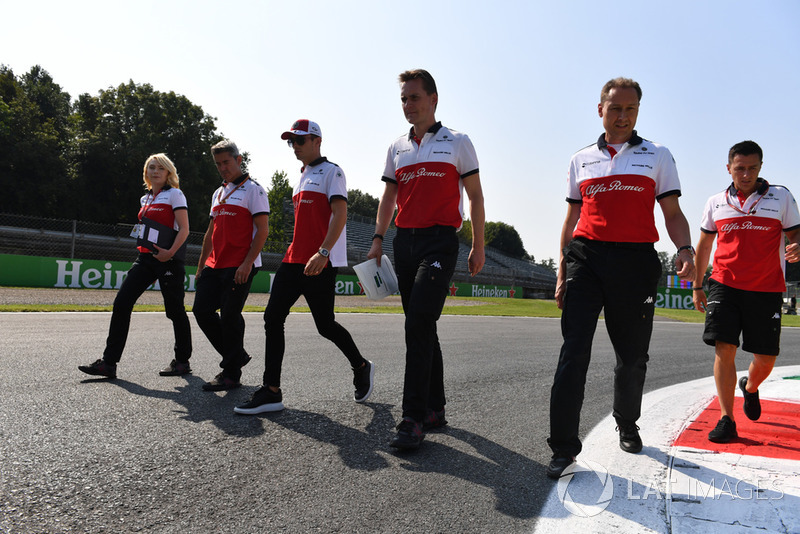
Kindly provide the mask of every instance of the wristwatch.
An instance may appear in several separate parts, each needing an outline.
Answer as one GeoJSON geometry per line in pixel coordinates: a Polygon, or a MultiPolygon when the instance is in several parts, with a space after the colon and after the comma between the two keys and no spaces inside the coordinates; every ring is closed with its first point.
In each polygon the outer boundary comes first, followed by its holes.
{"type": "Polygon", "coordinates": [[[324,257],[329,257],[330,252],[329,250],[324,248],[320,248],[318,251],[319,254],[324,257]]]}

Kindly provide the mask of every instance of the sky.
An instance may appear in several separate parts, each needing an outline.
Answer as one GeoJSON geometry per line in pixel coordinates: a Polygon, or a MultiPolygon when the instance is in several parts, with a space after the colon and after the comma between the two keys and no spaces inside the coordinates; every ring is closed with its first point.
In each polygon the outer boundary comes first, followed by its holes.
{"type": "MultiPolygon", "coordinates": [[[[29,0],[3,3],[0,61],[19,75],[40,64],[73,99],[131,81],[151,84],[156,90],[184,95],[214,118],[217,130],[251,154],[250,174],[267,188],[274,171],[286,171],[292,184],[298,179],[300,164],[280,136],[298,118],[318,121],[323,133],[322,153],[344,170],[349,187],[380,197],[384,188],[381,179],[389,143],[409,130],[400,106],[398,73],[411,68],[425,68],[435,77],[440,95],[436,118],[448,127],[469,134],[478,153],[487,219],[513,225],[536,260],[558,259],[560,230],[565,216],[567,167],[572,153],[594,142],[603,131],[597,108],[601,86],[619,75],[638,80],[644,91],[636,130],[644,137],[669,147],[676,161],[682,185],[681,205],[696,243],[705,200],[731,183],[725,167],[729,146],[751,138],[764,148],[763,178],[799,192],[797,143],[800,137],[800,4],[795,0],[741,1],[737,0],[601,3],[594,1],[444,1],[326,0],[273,1],[140,0],[136,2],[29,0]]],[[[675,253],[656,206],[661,252],[675,253]]]]}

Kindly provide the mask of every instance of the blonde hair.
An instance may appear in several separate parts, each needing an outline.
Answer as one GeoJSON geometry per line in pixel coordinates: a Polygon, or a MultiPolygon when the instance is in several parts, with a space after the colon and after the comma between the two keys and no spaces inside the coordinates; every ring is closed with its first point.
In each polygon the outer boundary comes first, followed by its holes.
{"type": "Polygon", "coordinates": [[[143,181],[146,189],[153,189],[147,175],[147,169],[150,163],[155,160],[156,162],[166,168],[168,172],[166,183],[171,187],[179,189],[179,177],[175,165],[165,153],[158,153],[148,157],[144,165],[143,174],[143,181]]]}

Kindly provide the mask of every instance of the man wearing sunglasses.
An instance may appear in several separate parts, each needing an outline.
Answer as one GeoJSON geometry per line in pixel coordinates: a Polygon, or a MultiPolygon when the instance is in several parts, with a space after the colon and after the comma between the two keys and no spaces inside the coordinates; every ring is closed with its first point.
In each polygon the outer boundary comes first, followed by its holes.
{"type": "Polygon", "coordinates": [[[403,72],[400,76],[402,109],[412,128],[390,146],[382,179],[386,185],[379,205],[375,233],[368,257],[380,262],[384,235],[389,226],[396,206],[398,211],[395,221],[397,233],[393,243],[396,272],[405,316],[406,363],[401,421],[390,447],[405,450],[418,448],[423,438],[423,431],[446,425],[442,353],[436,330],[436,324],[443,307],[458,256],[459,245],[456,233],[463,223],[462,195],[465,190],[470,200],[470,215],[473,237],[467,266],[472,275],[479,273],[484,264],[484,204],[476,153],[470,140],[465,134],[447,128],[434,118],[439,95],[433,77],[424,69],[403,72]]]}
{"type": "Polygon", "coordinates": [[[627,453],[639,453],[643,448],[636,422],[640,415],[657,286],[662,266],[653,245],[659,238],[655,225],[654,206],[658,200],[670,238],[677,247],[677,274],[684,279],[694,279],[693,253],[688,223],[679,206],[680,184],[674,160],[666,147],[641,138],[635,129],[642,92],[638,83],[628,78],[617,78],[605,83],[597,109],[605,130],[596,142],[576,153],[570,162],[567,194],[568,210],[561,234],[561,249],[555,297],[558,307],[563,310],[561,319],[563,342],[551,391],[549,445],[554,453],[545,474],[551,478],[559,478],[580,452],[579,424],[593,337],[601,311],[616,355],[613,412],[618,427],[620,448],[627,453]]]}
{"type": "Polygon", "coordinates": [[[302,164],[301,176],[293,194],[295,220],[293,238],[281,265],[275,274],[267,307],[264,314],[266,339],[265,368],[262,386],[247,403],[233,408],[236,413],[248,415],[278,411],[284,408],[280,386],[281,370],[285,347],[284,326],[292,305],[303,295],[310,309],[318,331],[322,336],[332,341],[347,358],[353,371],[354,401],[364,403],[373,391],[374,364],[363,358],[348,331],[334,319],[335,286],[338,267],[347,265],[346,235],[345,228],[347,216],[347,192],[345,175],[339,167],[321,156],[321,130],[317,123],[307,120],[298,120],[282,136],[302,164]]]}
{"type": "Polygon", "coordinates": [[[782,294],[785,290],[784,260],[796,263],[800,258],[800,215],[795,199],[786,187],[771,184],[759,177],[763,156],[762,148],[753,141],[742,141],[729,150],[727,169],[732,178],[732,184],[723,191],[710,197],[706,204],[701,223],[701,232],[697,247],[697,272],[693,293],[696,310],[706,312],[703,342],[715,347],[714,374],[722,417],[707,437],[711,442],[726,443],[738,436],[733,409],[737,380],[735,357],[741,333],[743,350],[754,354],[747,374],[737,382],[744,398],[743,411],[750,420],[759,420],[761,412],[758,388],[771,372],[780,349],[782,294]],[[703,279],[715,238],[717,242],[707,298],[703,289],[703,279]],[[784,248],[784,233],[790,241],[784,248]]]}

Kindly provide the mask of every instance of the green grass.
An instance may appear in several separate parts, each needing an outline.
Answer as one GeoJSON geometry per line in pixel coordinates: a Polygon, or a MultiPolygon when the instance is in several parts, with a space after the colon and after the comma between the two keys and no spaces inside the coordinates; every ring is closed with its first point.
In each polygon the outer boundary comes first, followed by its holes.
{"type": "MultiPolygon", "coordinates": [[[[556,306],[554,301],[522,299],[489,298],[467,297],[449,297],[443,310],[444,315],[502,316],[519,317],[560,317],[561,313],[556,306]],[[476,303],[472,305],[446,305],[451,299],[476,303]]],[[[402,313],[402,308],[398,306],[379,306],[375,307],[336,307],[336,313],[402,313]]],[[[308,308],[298,308],[298,310],[308,311],[308,308]]]]}
{"type": "MultiPolygon", "coordinates": [[[[562,315],[554,300],[516,299],[465,297],[449,297],[447,302],[454,300],[472,301],[475,305],[445,305],[443,315],[497,316],[520,317],[544,317],[557,318],[562,315]]],[[[50,305],[40,305],[16,304],[12,305],[0,305],[0,312],[107,312],[112,310],[111,305],[70,305],[66,304],[50,305]]],[[[654,315],[681,322],[694,323],[704,323],[704,314],[691,310],[662,309],[657,308],[654,315]]],[[[371,313],[398,314],[402,313],[402,308],[398,306],[342,307],[336,306],[335,313],[371,313]]],[[[135,305],[134,312],[164,312],[164,305],[135,305]]],[[[789,327],[800,327],[800,316],[791,316],[783,315],[782,326],[789,327]]],[[[263,312],[263,306],[245,306],[244,312],[263,312]]],[[[308,307],[304,306],[292,307],[292,312],[309,312],[308,307]]],[[[191,306],[186,306],[187,311],[191,310],[191,306]]]]}

